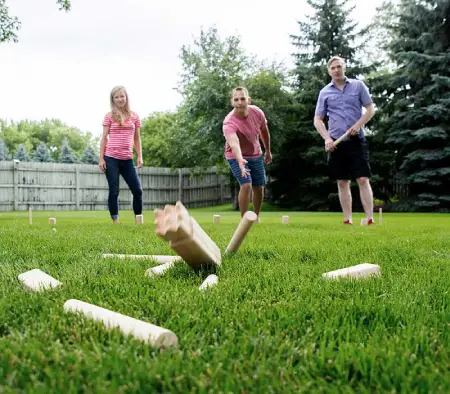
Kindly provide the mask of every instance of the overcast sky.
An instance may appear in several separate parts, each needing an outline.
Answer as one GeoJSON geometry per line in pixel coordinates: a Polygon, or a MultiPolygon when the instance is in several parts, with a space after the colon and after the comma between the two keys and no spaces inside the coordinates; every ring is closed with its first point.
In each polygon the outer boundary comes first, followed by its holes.
{"type": "MultiPolygon", "coordinates": [[[[283,61],[290,66],[293,49],[288,35],[299,33],[297,23],[309,10],[305,0],[268,0],[232,2],[205,0],[72,0],[72,10],[68,13],[59,10],[55,0],[7,0],[11,15],[18,16],[22,23],[18,43],[0,44],[0,118],[17,121],[25,119],[34,120],[57,118],[69,125],[99,135],[104,114],[109,111],[109,92],[116,85],[125,85],[128,91],[132,108],[143,118],[153,111],[175,110],[181,99],[175,89],[181,71],[180,48],[191,44],[202,28],[217,27],[220,36],[239,35],[247,54],[254,54],[260,59],[283,61]]],[[[357,7],[352,18],[364,25],[370,21],[382,0],[353,0],[357,7]]]]}

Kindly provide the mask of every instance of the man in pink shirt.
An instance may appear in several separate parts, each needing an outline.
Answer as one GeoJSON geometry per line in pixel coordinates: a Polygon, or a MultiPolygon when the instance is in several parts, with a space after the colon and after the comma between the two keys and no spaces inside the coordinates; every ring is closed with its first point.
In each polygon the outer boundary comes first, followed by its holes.
{"type": "Polygon", "coordinates": [[[270,146],[270,136],[265,116],[263,111],[255,105],[250,105],[251,100],[249,96],[246,88],[238,87],[232,90],[231,104],[234,108],[226,117],[223,122],[223,133],[226,139],[225,148],[225,156],[232,172],[240,185],[239,197],[238,197],[241,216],[249,209],[251,191],[253,191],[253,198],[254,212],[259,216],[263,200],[264,190],[266,183],[266,177],[264,163],[270,164],[272,160],[272,156],[270,146]],[[261,137],[265,150],[264,158],[263,156],[259,139],[261,137]]]}

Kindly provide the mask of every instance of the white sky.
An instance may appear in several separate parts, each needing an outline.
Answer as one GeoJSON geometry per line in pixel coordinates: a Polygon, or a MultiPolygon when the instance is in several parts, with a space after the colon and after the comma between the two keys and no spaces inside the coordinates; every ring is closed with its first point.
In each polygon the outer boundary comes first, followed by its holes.
{"type": "MultiPolygon", "coordinates": [[[[266,0],[231,2],[208,0],[72,0],[72,10],[68,13],[59,10],[55,0],[7,0],[11,15],[17,16],[22,21],[22,29],[18,32],[19,43],[0,44],[0,118],[17,121],[26,119],[35,120],[58,118],[70,126],[99,135],[104,114],[109,111],[109,93],[114,85],[124,85],[128,91],[132,108],[143,118],[154,111],[175,110],[182,99],[175,90],[181,70],[180,50],[183,45],[190,45],[203,29],[215,26],[220,36],[239,35],[247,54],[254,54],[260,59],[283,61],[290,67],[293,48],[288,35],[299,33],[297,22],[309,11],[306,2],[301,0],[266,0]]],[[[375,8],[381,4],[381,0],[352,0],[356,7],[353,17],[362,26],[368,23],[375,14],[375,8]]]]}

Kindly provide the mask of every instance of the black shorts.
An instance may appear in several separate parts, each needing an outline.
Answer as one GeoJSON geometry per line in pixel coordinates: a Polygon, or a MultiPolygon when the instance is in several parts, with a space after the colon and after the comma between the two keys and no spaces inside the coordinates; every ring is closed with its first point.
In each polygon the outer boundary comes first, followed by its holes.
{"type": "Polygon", "coordinates": [[[351,138],[350,140],[340,142],[337,146],[335,151],[331,152],[328,152],[328,164],[330,176],[330,179],[336,180],[355,180],[361,177],[371,177],[372,174],[369,162],[369,151],[367,141],[356,136],[351,138]]]}

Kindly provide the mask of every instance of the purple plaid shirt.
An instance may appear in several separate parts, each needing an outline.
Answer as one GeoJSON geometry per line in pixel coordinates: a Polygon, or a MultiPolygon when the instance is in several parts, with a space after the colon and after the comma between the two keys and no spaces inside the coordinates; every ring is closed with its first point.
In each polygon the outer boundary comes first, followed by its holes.
{"type": "MultiPolygon", "coordinates": [[[[363,106],[373,103],[368,89],[364,82],[359,80],[346,78],[343,92],[334,85],[333,81],[327,85],[320,91],[316,107],[315,115],[319,115],[328,116],[328,132],[331,138],[336,139],[343,135],[347,130],[359,120],[362,115],[362,110],[363,106]]],[[[361,127],[359,137],[364,139],[364,127],[361,127]]]]}

